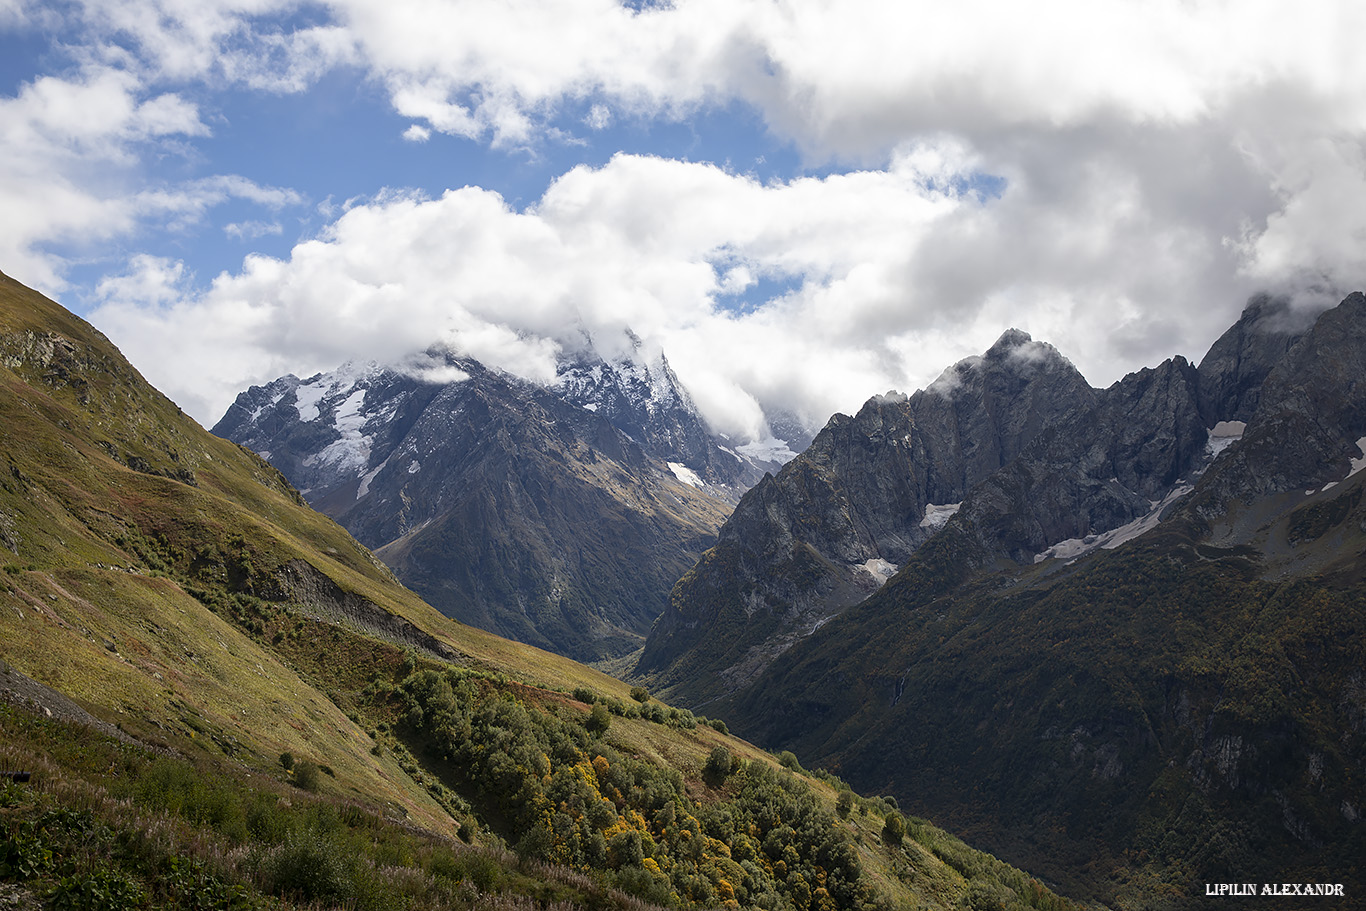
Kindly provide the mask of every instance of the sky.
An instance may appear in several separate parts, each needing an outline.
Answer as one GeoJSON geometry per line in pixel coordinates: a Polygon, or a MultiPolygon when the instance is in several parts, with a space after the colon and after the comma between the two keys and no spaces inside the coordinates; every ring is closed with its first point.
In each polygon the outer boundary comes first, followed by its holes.
{"type": "Polygon", "coordinates": [[[814,426],[882,391],[914,391],[1014,326],[1056,346],[1098,387],[1178,353],[1196,362],[1256,292],[1282,294],[1311,311],[1366,285],[1366,6],[1359,3],[1166,0],[959,0],[677,0],[671,3],[606,0],[0,0],[0,270],[67,305],[109,336],[149,380],[210,427],[242,389],[290,373],[305,377],[352,360],[396,363],[436,345],[538,381],[588,336],[606,356],[621,353],[627,327],[672,365],[715,430],[750,439],[766,437],[765,415],[787,410],[814,426]]]}

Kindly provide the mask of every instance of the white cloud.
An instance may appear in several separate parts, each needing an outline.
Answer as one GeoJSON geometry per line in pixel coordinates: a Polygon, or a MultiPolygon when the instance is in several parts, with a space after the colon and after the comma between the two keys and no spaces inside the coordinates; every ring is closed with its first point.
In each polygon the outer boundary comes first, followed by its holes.
{"type": "MultiPolygon", "coordinates": [[[[630,9],[612,0],[332,0],[310,3],[85,0],[79,7],[99,64],[80,77],[36,82],[0,111],[0,151],[19,150],[0,178],[16,218],[0,229],[0,255],[59,285],[62,266],[43,245],[69,236],[113,237],[133,230],[150,211],[189,223],[230,197],[274,208],[300,202],[291,192],[225,176],[173,187],[102,187],[82,165],[133,164],[163,138],[204,136],[191,87],[228,84],[276,92],[303,91],[331,66],[358,65],[384,89],[414,142],[442,133],[512,150],[581,143],[563,131],[567,112],[593,131],[633,118],[685,118],[708,105],[746,107],[831,176],[764,184],[713,166],[632,155],[567,171],[524,211],[477,187],[430,199],[402,193],[318,209],[334,223],[283,261],[249,257],[240,271],[172,302],[159,290],[165,262],[133,261],[126,275],[101,286],[108,318],[131,349],[185,339],[187,376],[198,344],[215,371],[180,386],[206,420],[242,383],[359,358],[397,359],[442,337],[474,355],[530,376],[544,376],[557,347],[581,326],[609,335],[624,324],[664,348],[718,425],[752,433],[761,404],[795,408],[819,419],[874,392],[925,384],[953,359],[982,350],[1010,324],[1057,344],[1096,384],[1177,351],[1196,359],[1253,290],[1274,286],[1322,301],[1361,283],[1366,267],[1366,61],[1353,44],[1366,29],[1366,7],[1345,2],[1049,0],[1040,3],[711,0],[630,9]],[[754,294],[768,282],[787,291],[738,317],[718,308],[717,299],[754,294]],[[114,34],[134,49],[132,63],[109,40],[114,34]],[[222,345],[201,326],[220,326],[222,345]]],[[[0,20],[36,10],[0,0],[0,20]]],[[[228,229],[244,236],[263,222],[239,221],[228,229]]]]}
{"type": "Polygon", "coordinates": [[[276,222],[248,221],[230,223],[226,224],[223,229],[225,234],[238,240],[248,241],[265,236],[279,236],[283,234],[283,226],[276,222]]]}
{"type": "Polygon", "coordinates": [[[1180,0],[1053,0],[1025,5],[978,0],[957,4],[868,0],[774,4],[757,0],[702,0],[630,10],[611,0],[543,4],[532,0],[402,0],[381,9],[363,0],[332,0],[338,20],[355,32],[358,53],[390,88],[396,109],[441,131],[502,146],[534,145],[566,103],[589,102],[588,126],[611,107],[627,115],[684,118],[704,105],[738,101],[754,108],[776,134],[793,139],[813,163],[852,162],[878,168],[909,144],[952,153],[1010,181],[1008,197],[940,228],[950,234],[926,240],[942,255],[912,257],[915,281],[928,281],[955,317],[927,316],[962,332],[981,314],[1029,323],[1088,349],[1115,331],[1128,367],[1168,347],[1206,341],[1233,317],[1245,294],[1259,286],[1316,282],[1349,288],[1361,282],[1364,262],[1358,201],[1366,181],[1355,162],[1366,130],[1366,61],[1353,44],[1366,30],[1366,6],[1329,0],[1292,6],[1272,0],[1234,4],[1180,0]]]}
{"type": "Polygon", "coordinates": [[[1142,124],[1189,124],[1211,117],[1246,90],[1287,85],[1331,100],[1340,120],[1360,126],[1366,114],[1366,81],[1351,44],[1366,24],[1366,14],[1356,4],[1325,2],[1288,6],[1275,0],[1234,4],[1158,0],[1140,5],[1120,0],[1058,0],[1023,5],[982,0],[953,4],[860,0],[774,4],[757,0],[703,0],[631,10],[612,0],[542,3],[535,0],[400,0],[380,6],[364,0],[332,0],[330,7],[354,37],[358,54],[392,86],[397,108],[415,117],[428,107],[433,128],[469,135],[498,135],[511,119],[520,131],[567,99],[602,96],[628,110],[679,115],[708,100],[740,99],[755,106],[774,127],[819,154],[881,155],[929,125],[970,134],[1006,126],[1068,127],[1107,115],[1142,124]]]}
{"type": "Polygon", "coordinates": [[[135,167],[139,147],[177,136],[200,136],[208,133],[194,105],[172,92],[148,97],[128,73],[103,67],[92,67],[66,78],[44,76],[22,86],[16,97],[0,99],[0,197],[5,203],[5,218],[0,221],[0,259],[11,274],[51,292],[64,288],[62,259],[47,251],[50,243],[91,244],[129,232],[146,215],[163,212],[171,198],[127,192],[118,178],[135,167]]]}
{"type": "Polygon", "coordinates": [[[97,291],[102,298],[134,301],[138,301],[140,305],[154,308],[167,307],[183,299],[190,292],[190,278],[183,264],[164,258],[141,254],[131,259],[129,271],[122,275],[106,277],[98,284],[97,291]]]}
{"type": "Polygon", "coordinates": [[[591,130],[598,131],[607,128],[611,123],[612,119],[610,109],[601,104],[593,104],[583,121],[591,130]]]}
{"type": "Polygon", "coordinates": [[[136,53],[136,68],[150,81],[219,81],[277,93],[299,92],[314,84],[325,71],[357,60],[353,34],[333,24],[289,28],[286,19],[296,12],[317,8],[315,4],[293,0],[146,0],[133,4],[120,0],[83,0],[76,5],[72,17],[83,26],[94,46],[110,54],[115,40],[130,42],[136,53]]]}
{"type": "Polygon", "coordinates": [[[105,288],[107,303],[90,316],[140,364],[161,360],[152,378],[209,424],[245,383],[271,379],[285,362],[295,372],[326,368],[361,356],[395,363],[439,340],[483,361],[535,379],[552,379],[556,355],[585,329],[602,340],[617,337],[626,326],[667,351],[713,420],[733,433],[757,434],[755,400],[791,387],[793,400],[816,393],[821,407],[847,402],[868,379],[889,320],[895,322],[896,251],[913,250],[930,226],[962,203],[925,186],[923,172],[909,168],[766,185],[707,165],[620,155],[601,169],[577,168],[558,179],[534,208],[518,213],[494,193],[469,187],[436,199],[394,194],[347,210],[319,238],[297,245],[288,261],[251,257],[237,275],[223,275],[200,297],[150,308],[128,291],[151,281],[138,273],[164,264],[136,263],[123,283],[105,288]],[[724,279],[712,262],[721,256],[736,270],[795,277],[809,284],[778,313],[768,311],[737,320],[716,308],[724,279]],[[832,317],[826,297],[847,295],[843,315],[832,317]],[[710,362],[719,345],[734,353],[722,367],[710,362]],[[735,406],[735,388],[743,389],[751,401],[735,406]],[[810,375],[816,358],[825,361],[821,377],[810,375]],[[849,349],[845,355],[820,354],[833,345],[849,349]],[[174,359],[151,356],[174,348],[174,359]],[[207,373],[190,365],[215,365],[207,373]]]}

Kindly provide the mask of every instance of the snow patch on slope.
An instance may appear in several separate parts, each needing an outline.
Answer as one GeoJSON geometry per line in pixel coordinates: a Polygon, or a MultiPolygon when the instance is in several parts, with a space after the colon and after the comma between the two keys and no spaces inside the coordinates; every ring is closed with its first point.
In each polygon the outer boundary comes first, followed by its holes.
{"type": "Polygon", "coordinates": [[[957,503],[940,505],[934,504],[927,504],[923,518],[919,523],[919,528],[936,529],[943,527],[948,521],[960,508],[961,502],[957,503]]]}
{"type": "Polygon", "coordinates": [[[785,440],[770,437],[764,440],[756,441],[736,447],[736,451],[752,461],[785,463],[796,457],[796,453],[791,450],[785,440]]]}
{"type": "Polygon", "coordinates": [[[706,485],[699,476],[685,465],[681,463],[673,462],[666,463],[676,478],[681,481],[695,487],[702,488],[706,485]]]}
{"type": "Polygon", "coordinates": [[[367,419],[360,412],[366,393],[366,389],[356,389],[335,409],[334,428],[340,435],[338,439],[317,453],[304,460],[305,465],[311,467],[322,465],[334,466],[338,471],[363,471],[369,462],[372,440],[362,432],[367,419]]]}
{"type": "Polygon", "coordinates": [[[853,568],[865,571],[877,581],[879,585],[883,584],[895,574],[899,567],[881,558],[872,558],[861,564],[853,564],[853,568]]]}
{"type": "Polygon", "coordinates": [[[1366,437],[1362,437],[1355,442],[1358,449],[1362,454],[1362,458],[1351,458],[1351,469],[1347,477],[1351,477],[1366,468],[1366,437]]]}
{"type": "Polygon", "coordinates": [[[330,396],[341,394],[347,390],[355,390],[360,383],[377,375],[384,370],[374,361],[362,365],[349,362],[330,373],[320,374],[295,387],[296,405],[301,422],[311,422],[317,420],[321,412],[320,404],[330,396]]]}
{"type": "Polygon", "coordinates": [[[320,415],[319,404],[329,390],[329,386],[326,379],[320,379],[314,383],[302,384],[296,388],[296,407],[298,411],[300,420],[304,422],[314,422],[320,415]]]}
{"type": "Polygon", "coordinates": [[[387,464],[387,460],[378,466],[362,475],[357,489],[356,498],[358,501],[367,494],[371,483],[377,475],[387,464]]]}
{"type": "Polygon", "coordinates": [[[1047,559],[1074,559],[1099,549],[1113,549],[1157,527],[1164,509],[1194,489],[1192,484],[1179,484],[1160,500],[1150,501],[1151,509],[1147,514],[1124,525],[1100,534],[1060,541],[1034,557],[1034,563],[1040,563],[1047,559]]]}
{"type": "Polygon", "coordinates": [[[1207,456],[1211,461],[1218,458],[1229,446],[1241,439],[1245,431],[1246,426],[1245,422],[1237,421],[1220,421],[1210,430],[1205,449],[1207,456]]]}

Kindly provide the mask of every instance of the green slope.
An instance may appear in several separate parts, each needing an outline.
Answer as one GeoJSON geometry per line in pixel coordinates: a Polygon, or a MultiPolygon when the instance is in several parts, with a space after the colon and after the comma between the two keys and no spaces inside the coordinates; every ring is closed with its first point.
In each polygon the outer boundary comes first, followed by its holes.
{"type": "Polygon", "coordinates": [[[1264,548],[1211,546],[1199,519],[1178,519],[1114,552],[1101,552],[1072,566],[1040,566],[963,578],[969,544],[951,528],[880,592],[779,659],[770,675],[732,704],[715,707],[749,737],[837,770],[859,788],[889,791],[916,811],[946,821],[996,853],[1046,876],[1067,891],[1129,908],[1185,907],[1200,901],[1204,882],[1343,882],[1366,890],[1366,837],[1356,809],[1366,803],[1366,696],[1361,669],[1366,658],[1366,520],[1360,475],[1327,498],[1289,512],[1264,530],[1264,548]],[[1299,534],[1299,559],[1321,569],[1312,576],[1279,578],[1286,560],[1273,552],[1299,534]]]}
{"type": "Polygon", "coordinates": [[[913,819],[905,842],[883,844],[885,818],[901,819],[885,802],[858,800],[846,820],[836,816],[837,790],[680,711],[633,699],[627,685],[566,659],[459,625],[424,604],[333,522],[316,513],[260,458],[204,432],[140,377],[99,333],[49,300],[0,275],[0,629],[1,689],[63,693],[129,742],[0,706],[0,765],[35,770],[33,785],[0,787],[0,881],[16,881],[60,907],[250,908],[289,905],[389,908],[735,906],[772,908],[955,907],[972,896],[1004,906],[1066,907],[1038,882],[913,819]]]}

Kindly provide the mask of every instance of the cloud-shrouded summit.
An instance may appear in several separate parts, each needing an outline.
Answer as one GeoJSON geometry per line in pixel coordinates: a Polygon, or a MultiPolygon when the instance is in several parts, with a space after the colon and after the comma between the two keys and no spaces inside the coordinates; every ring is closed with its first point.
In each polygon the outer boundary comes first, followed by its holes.
{"type": "Polygon", "coordinates": [[[528,378],[547,380],[580,338],[615,339],[628,327],[652,350],[663,350],[709,421],[724,433],[761,436],[764,410],[785,409],[816,423],[884,389],[924,387],[943,364],[984,348],[1010,325],[1057,345],[1096,386],[1177,350],[1197,358],[1254,291],[1284,292],[1307,310],[1335,301],[1366,275],[1366,64],[1355,50],[1366,16],[1352,3],[980,3],[560,2],[148,2],[3,0],[0,102],[0,268],[82,309],[155,382],[207,424],[247,385],[358,360],[396,361],[438,343],[528,378]]]}

